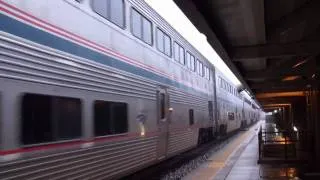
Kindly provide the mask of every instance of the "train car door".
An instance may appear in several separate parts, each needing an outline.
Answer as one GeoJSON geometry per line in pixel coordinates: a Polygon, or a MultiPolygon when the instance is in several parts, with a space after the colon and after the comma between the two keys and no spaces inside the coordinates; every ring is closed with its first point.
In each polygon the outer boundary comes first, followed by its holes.
{"type": "Polygon", "coordinates": [[[169,97],[166,89],[162,88],[159,88],[157,92],[157,101],[158,121],[158,125],[159,133],[158,151],[158,159],[162,159],[166,157],[167,152],[168,140],[168,134],[169,114],[169,97]]]}

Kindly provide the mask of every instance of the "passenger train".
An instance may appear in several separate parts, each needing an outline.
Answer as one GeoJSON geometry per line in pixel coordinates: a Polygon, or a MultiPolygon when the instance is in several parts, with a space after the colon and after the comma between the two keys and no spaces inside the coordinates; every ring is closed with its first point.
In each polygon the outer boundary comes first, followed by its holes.
{"type": "Polygon", "coordinates": [[[0,175],[2,179],[116,179],[124,176],[190,149],[215,137],[222,136],[254,123],[259,119],[260,111],[252,100],[243,97],[227,78],[142,0],[53,0],[49,1],[27,0],[0,0],[1,15],[0,26],[0,146],[1,150],[0,175]]]}

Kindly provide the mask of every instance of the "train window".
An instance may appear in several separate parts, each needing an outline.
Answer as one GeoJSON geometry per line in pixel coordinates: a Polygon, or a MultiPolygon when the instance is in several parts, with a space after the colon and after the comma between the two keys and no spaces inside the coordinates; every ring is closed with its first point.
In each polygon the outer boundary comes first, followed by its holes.
{"type": "Polygon", "coordinates": [[[235,120],[235,117],[234,112],[228,112],[228,120],[235,120]]]}
{"type": "Polygon", "coordinates": [[[157,30],[157,34],[156,32],[157,36],[157,48],[160,52],[164,52],[164,44],[163,35],[162,31],[157,30]]]}
{"type": "Polygon", "coordinates": [[[197,60],[196,64],[197,70],[198,75],[199,74],[199,70],[200,64],[199,60],[197,60]]]}
{"type": "Polygon", "coordinates": [[[195,63],[195,57],[191,55],[190,62],[191,66],[191,70],[194,71],[195,71],[195,66],[196,68],[195,63]]]}
{"type": "Polygon", "coordinates": [[[152,23],[142,15],[134,9],[132,9],[131,14],[131,31],[134,36],[140,39],[146,43],[150,45],[152,45],[152,23]]]}
{"type": "Polygon", "coordinates": [[[191,62],[190,57],[191,59],[191,55],[187,50],[186,56],[186,60],[187,68],[190,69],[191,69],[191,62]]]}
{"type": "Polygon", "coordinates": [[[92,7],[95,12],[103,17],[108,20],[120,27],[124,28],[124,1],[122,0],[93,0],[92,3],[92,7]]]}
{"type": "Polygon", "coordinates": [[[95,136],[102,136],[109,135],[126,133],[128,130],[127,104],[125,103],[117,102],[113,102],[97,100],[94,103],[94,130],[95,136]]]}
{"type": "Polygon", "coordinates": [[[185,63],[185,57],[184,48],[178,44],[179,43],[174,42],[174,59],[178,62],[179,62],[184,65],[185,63]]]}
{"type": "Polygon", "coordinates": [[[166,46],[164,46],[165,54],[169,56],[171,56],[171,38],[168,36],[164,34],[164,43],[165,41],[164,45],[166,46]]]}
{"type": "Polygon", "coordinates": [[[175,59],[178,63],[180,59],[179,55],[180,57],[179,46],[175,41],[174,43],[174,61],[175,59]]]}
{"type": "Polygon", "coordinates": [[[137,11],[133,10],[132,11],[132,18],[131,16],[132,20],[131,18],[132,22],[132,31],[133,35],[141,39],[142,39],[141,22],[142,24],[141,20],[142,22],[141,16],[137,11]]]}
{"type": "Polygon", "coordinates": [[[204,66],[204,74],[206,79],[210,80],[210,72],[208,67],[204,66]]]}
{"type": "Polygon", "coordinates": [[[142,35],[143,33],[143,39],[146,43],[151,44],[152,44],[152,27],[151,22],[146,19],[143,18],[143,30],[142,35]]]}
{"type": "Polygon", "coordinates": [[[198,59],[197,61],[197,71],[200,76],[203,76],[203,66],[202,61],[201,63],[198,59]]]}
{"type": "Polygon", "coordinates": [[[193,125],[194,123],[194,110],[193,109],[189,109],[189,125],[193,125]]]}
{"type": "Polygon", "coordinates": [[[171,38],[161,30],[158,27],[156,32],[157,36],[157,49],[161,52],[167,55],[167,56],[171,56],[171,38]]]}
{"type": "Polygon", "coordinates": [[[164,93],[160,93],[160,119],[164,119],[166,115],[164,114],[166,114],[165,111],[166,113],[165,108],[165,94],[164,93]]]}
{"type": "Polygon", "coordinates": [[[93,0],[92,3],[92,7],[95,12],[103,17],[107,19],[108,17],[107,13],[108,9],[107,6],[108,8],[107,0],[93,0]]]}
{"type": "Polygon", "coordinates": [[[184,48],[182,47],[180,47],[180,63],[184,65],[185,65],[185,55],[184,48]]]}
{"type": "Polygon", "coordinates": [[[58,141],[71,139],[80,138],[81,134],[81,103],[80,99],[72,98],[60,97],[44,95],[32,94],[25,94],[22,99],[22,105],[21,110],[22,120],[21,124],[22,132],[21,140],[24,145],[58,141]]]}
{"type": "Polygon", "coordinates": [[[195,71],[195,57],[187,51],[186,59],[187,63],[187,67],[192,71],[195,71]]]}

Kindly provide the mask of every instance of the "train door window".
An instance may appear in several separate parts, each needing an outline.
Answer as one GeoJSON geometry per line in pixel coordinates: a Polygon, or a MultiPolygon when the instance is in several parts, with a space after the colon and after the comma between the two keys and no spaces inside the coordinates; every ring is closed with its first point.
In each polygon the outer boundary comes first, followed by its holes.
{"type": "Polygon", "coordinates": [[[160,100],[160,119],[164,119],[166,117],[165,104],[165,94],[164,93],[160,93],[160,98],[159,96],[160,100]]]}
{"type": "Polygon", "coordinates": [[[152,23],[146,18],[137,11],[134,9],[132,9],[131,14],[131,28],[132,34],[136,37],[140,39],[146,43],[150,45],[152,45],[152,23]]]}
{"type": "Polygon", "coordinates": [[[189,109],[189,125],[193,125],[194,123],[194,110],[193,109],[189,109]]]}
{"type": "Polygon", "coordinates": [[[24,145],[34,144],[64,140],[67,140],[81,137],[81,103],[80,99],[63,97],[50,96],[46,95],[30,94],[25,94],[22,99],[21,114],[22,119],[21,126],[22,133],[21,140],[24,145]]]}
{"type": "Polygon", "coordinates": [[[92,7],[95,12],[106,19],[120,27],[124,28],[124,15],[125,17],[124,10],[124,1],[122,0],[93,0],[92,3],[92,7]]]}
{"type": "Polygon", "coordinates": [[[125,103],[117,102],[113,102],[97,100],[94,103],[94,130],[95,136],[102,136],[109,135],[126,133],[128,130],[127,104],[125,103]]]}
{"type": "Polygon", "coordinates": [[[168,35],[158,28],[157,28],[156,32],[157,36],[157,49],[161,52],[167,55],[167,56],[171,56],[171,39],[168,35]]]}

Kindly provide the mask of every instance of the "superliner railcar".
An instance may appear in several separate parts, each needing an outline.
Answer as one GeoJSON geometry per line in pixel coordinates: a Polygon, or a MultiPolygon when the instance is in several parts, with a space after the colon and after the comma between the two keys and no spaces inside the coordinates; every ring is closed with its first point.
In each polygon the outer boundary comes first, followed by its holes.
{"type": "Polygon", "coordinates": [[[252,106],[250,100],[245,100],[217,69],[142,0],[59,0],[49,1],[27,0],[0,0],[0,126],[0,146],[1,150],[0,179],[115,179],[123,176],[197,146],[215,136],[221,136],[254,122],[259,119],[259,111],[252,106]],[[249,112],[253,115],[247,116],[249,112]]]}

